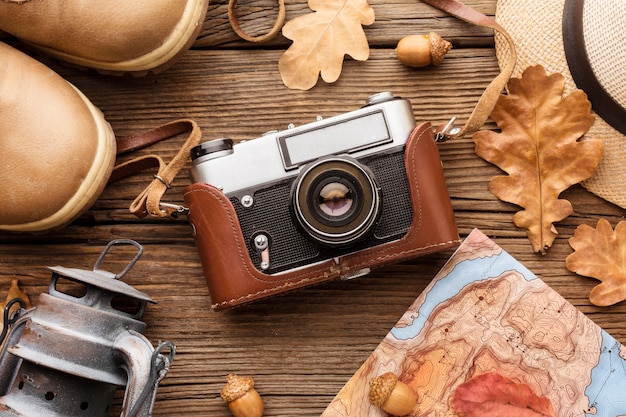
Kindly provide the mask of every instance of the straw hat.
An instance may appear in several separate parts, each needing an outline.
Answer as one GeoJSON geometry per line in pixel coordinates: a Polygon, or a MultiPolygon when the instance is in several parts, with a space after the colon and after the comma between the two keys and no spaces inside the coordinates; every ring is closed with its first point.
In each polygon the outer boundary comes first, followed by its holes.
{"type": "MultiPolygon", "coordinates": [[[[626,209],[626,0],[498,0],[495,20],[513,37],[518,58],[512,77],[519,77],[526,67],[541,64],[548,73],[561,73],[565,78],[565,95],[578,87],[586,92],[597,116],[594,124],[584,137],[602,139],[605,149],[604,158],[594,176],[582,183],[585,188],[608,201],[626,209]]],[[[496,33],[496,52],[501,66],[506,64],[509,55],[509,49],[503,37],[496,33]]]]}

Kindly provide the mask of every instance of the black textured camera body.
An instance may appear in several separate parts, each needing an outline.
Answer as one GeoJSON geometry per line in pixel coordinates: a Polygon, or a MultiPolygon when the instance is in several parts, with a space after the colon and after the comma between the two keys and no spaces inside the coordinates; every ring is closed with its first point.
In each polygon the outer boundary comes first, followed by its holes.
{"type": "Polygon", "coordinates": [[[330,248],[313,241],[299,225],[294,215],[291,200],[292,189],[297,176],[290,177],[277,182],[261,185],[254,190],[245,190],[229,197],[236,211],[250,257],[255,265],[260,265],[262,261],[260,253],[254,245],[254,240],[257,235],[262,234],[269,237],[271,250],[271,264],[264,272],[269,274],[281,272],[361,250],[399,239],[406,234],[411,224],[413,215],[407,177],[404,165],[404,146],[385,152],[358,159],[358,162],[369,168],[376,179],[382,196],[382,206],[380,216],[371,233],[362,241],[344,248],[335,247],[330,248]],[[245,208],[241,203],[242,195],[253,195],[254,205],[245,208]]]}

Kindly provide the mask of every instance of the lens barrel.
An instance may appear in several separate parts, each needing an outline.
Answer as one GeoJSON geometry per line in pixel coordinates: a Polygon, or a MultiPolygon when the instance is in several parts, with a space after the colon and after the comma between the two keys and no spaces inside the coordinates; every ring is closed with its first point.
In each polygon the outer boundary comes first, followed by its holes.
{"type": "Polygon", "coordinates": [[[294,216],[306,234],[317,243],[332,247],[343,247],[352,245],[368,237],[380,216],[381,206],[380,190],[371,171],[354,159],[346,156],[327,156],[319,159],[305,166],[296,180],[292,189],[292,204],[294,216]]]}

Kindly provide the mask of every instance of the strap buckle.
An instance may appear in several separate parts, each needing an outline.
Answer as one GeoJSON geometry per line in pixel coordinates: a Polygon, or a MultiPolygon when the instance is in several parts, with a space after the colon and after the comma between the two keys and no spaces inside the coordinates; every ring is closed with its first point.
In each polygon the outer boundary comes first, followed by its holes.
{"type": "Polygon", "coordinates": [[[181,205],[160,202],[159,205],[161,208],[163,212],[167,213],[170,217],[175,218],[182,214],[187,215],[189,212],[189,208],[185,207],[181,205]]]}
{"type": "Polygon", "coordinates": [[[461,129],[453,125],[456,120],[456,115],[447,122],[448,123],[442,127],[438,128],[435,134],[434,138],[435,142],[440,143],[449,140],[453,136],[459,133],[461,129]]]}

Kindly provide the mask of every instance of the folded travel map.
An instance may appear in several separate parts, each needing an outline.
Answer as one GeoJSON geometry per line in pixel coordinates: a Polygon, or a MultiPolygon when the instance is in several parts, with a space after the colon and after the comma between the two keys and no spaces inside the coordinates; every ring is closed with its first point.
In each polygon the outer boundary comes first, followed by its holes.
{"type": "Polygon", "coordinates": [[[393,372],[417,394],[418,401],[411,416],[438,416],[479,415],[483,417],[534,416],[552,415],[561,417],[580,416],[609,417],[626,416],[626,348],[481,232],[475,229],[463,242],[440,271],[325,410],[321,417],[384,417],[388,415],[380,407],[371,405],[368,399],[370,379],[387,372],[393,372]],[[509,391],[511,395],[497,395],[502,387],[479,387],[475,384],[468,389],[468,384],[486,374],[494,375],[511,386],[525,388],[509,391]],[[526,390],[550,403],[553,413],[524,414],[534,410],[523,403],[526,390]],[[489,412],[482,411],[471,414],[471,410],[486,406],[500,411],[489,412]],[[466,385],[464,397],[456,390],[466,385]]]}

